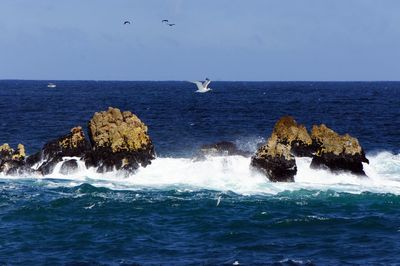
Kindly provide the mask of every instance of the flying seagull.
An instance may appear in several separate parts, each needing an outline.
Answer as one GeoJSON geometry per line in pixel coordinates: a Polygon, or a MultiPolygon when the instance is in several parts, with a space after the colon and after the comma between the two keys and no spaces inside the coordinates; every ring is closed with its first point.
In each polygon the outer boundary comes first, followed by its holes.
{"type": "Polygon", "coordinates": [[[169,25],[170,27],[176,25],[173,23],[167,23],[168,27],[169,25]]]}
{"type": "Polygon", "coordinates": [[[123,24],[125,25],[130,24],[132,23],[129,21],[125,21],[123,24]]]}
{"type": "Polygon", "coordinates": [[[208,88],[208,84],[209,85],[211,81],[207,78],[206,79],[203,83],[198,81],[193,81],[192,83],[196,84],[196,85],[198,89],[196,92],[203,93],[207,92],[211,90],[211,88],[208,88]]]}
{"type": "Polygon", "coordinates": [[[161,21],[163,22],[161,23],[168,23],[170,21],[166,19],[165,19],[161,21]]]}
{"type": "Polygon", "coordinates": [[[218,207],[221,201],[222,196],[219,196],[217,200],[217,202],[216,206],[218,207]]]}

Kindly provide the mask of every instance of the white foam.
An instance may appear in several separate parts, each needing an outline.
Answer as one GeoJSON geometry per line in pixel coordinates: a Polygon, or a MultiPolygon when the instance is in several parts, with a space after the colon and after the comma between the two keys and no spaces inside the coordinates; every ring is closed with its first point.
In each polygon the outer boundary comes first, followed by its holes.
{"type": "Polygon", "coordinates": [[[371,163],[363,166],[369,178],[362,178],[346,173],[335,174],[324,170],[314,170],[309,167],[311,158],[296,158],[298,170],[294,183],[277,183],[269,182],[264,175],[250,168],[250,158],[239,156],[231,156],[209,157],[202,161],[198,161],[185,158],[158,158],[145,168],[140,168],[136,174],[126,177],[120,173],[114,172],[102,174],[96,173],[95,169],[86,169],[83,162],[78,161],[78,173],[67,176],[59,173],[61,163],[57,165],[52,175],[44,176],[21,176],[17,177],[1,176],[0,178],[9,179],[14,178],[19,179],[26,178],[43,180],[50,186],[75,186],[83,183],[115,189],[139,190],[148,188],[165,190],[169,189],[192,190],[207,189],[221,191],[230,191],[241,194],[275,194],[287,190],[291,191],[300,189],[321,190],[332,190],[340,192],[360,193],[366,191],[381,193],[392,193],[400,195],[400,155],[395,155],[388,152],[382,152],[375,155],[367,156],[371,163]]]}

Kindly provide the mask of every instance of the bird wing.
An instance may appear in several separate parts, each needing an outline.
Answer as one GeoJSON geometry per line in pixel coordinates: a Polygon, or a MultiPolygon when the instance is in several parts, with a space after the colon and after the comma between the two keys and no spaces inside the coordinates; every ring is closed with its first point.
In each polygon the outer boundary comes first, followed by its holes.
{"type": "Polygon", "coordinates": [[[204,90],[203,84],[201,82],[197,81],[192,81],[192,83],[196,84],[196,85],[199,91],[200,90],[204,90]]]}
{"type": "Polygon", "coordinates": [[[207,79],[207,80],[204,81],[202,85],[204,88],[207,88],[211,81],[207,79]]]}

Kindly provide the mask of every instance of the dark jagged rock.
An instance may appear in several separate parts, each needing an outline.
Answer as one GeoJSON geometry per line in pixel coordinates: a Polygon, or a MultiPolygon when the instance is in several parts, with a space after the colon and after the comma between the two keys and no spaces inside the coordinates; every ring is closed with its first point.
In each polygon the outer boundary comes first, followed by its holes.
{"type": "Polygon", "coordinates": [[[277,137],[277,141],[282,144],[290,146],[291,151],[295,156],[304,157],[311,157],[315,151],[315,147],[309,134],[305,126],[297,123],[292,116],[284,116],[278,120],[274,127],[273,132],[277,137]]]}
{"type": "Polygon", "coordinates": [[[266,144],[259,148],[256,153],[251,160],[251,165],[261,171],[267,176],[270,181],[277,182],[294,182],[294,177],[297,173],[297,169],[294,156],[290,150],[290,145],[286,144],[286,145],[279,142],[276,133],[272,133],[266,144]]]}
{"type": "Polygon", "coordinates": [[[147,132],[147,126],[135,115],[128,111],[121,112],[118,108],[110,108],[106,111],[95,113],[89,124],[89,136],[92,147],[92,151],[86,154],[85,159],[85,163],[87,167],[96,167],[98,172],[105,172],[114,170],[125,170],[129,172],[133,172],[140,166],[144,167],[151,163],[151,160],[155,158],[154,148],[151,140],[147,132]]]}
{"type": "Polygon", "coordinates": [[[200,156],[203,157],[207,155],[218,156],[227,156],[236,155],[245,156],[249,156],[252,154],[251,153],[241,150],[232,142],[226,141],[222,141],[214,144],[208,144],[201,146],[200,151],[200,156]]]}
{"type": "Polygon", "coordinates": [[[69,159],[71,160],[64,161],[61,166],[60,171],[61,174],[67,175],[76,173],[78,169],[78,164],[76,159],[69,159]]]}
{"type": "Polygon", "coordinates": [[[280,118],[275,125],[272,133],[266,144],[260,147],[252,158],[251,165],[265,173],[270,180],[276,182],[294,182],[294,177],[297,172],[297,168],[294,155],[301,156],[311,156],[314,150],[312,141],[306,129],[303,125],[299,125],[291,116],[285,116],[280,118]]]}
{"type": "Polygon", "coordinates": [[[18,144],[18,146],[16,150],[12,149],[7,143],[0,146],[0,173],[3,173],[8,175],[12,174],[21,173],[25,170],[25,149],[23,145],[22,144],[18,144]]]}
{"type": "Polygon", "coordinates": [[[313,157],[311,164],[311,168],[327,168],[333,171],[341,171],[339,170],[349,171],[354,174],[361,175],[365,175],[363,168],[362,162],[369,163],[368,159],[365,156],[365,154],[357,139],[347,134],[341,136],[323,124],[319,126],[313,126],[311,137],[315,146],[318,148],[313,157]]]}
{"type": "Polygon", "coordinates": [[[73,127],[70,133],[57,139],[51,141],[45,144],[41,151],[33,155],[28,157],[26,161],[28,166],[31,167],[35,165],[40,164],[37,169],[44,175],[52,173],[57,163],[61,162],[63,157],[84,157],[90,150],[90,144],[86,139],[83,131],[81,127],[73,127]]]}

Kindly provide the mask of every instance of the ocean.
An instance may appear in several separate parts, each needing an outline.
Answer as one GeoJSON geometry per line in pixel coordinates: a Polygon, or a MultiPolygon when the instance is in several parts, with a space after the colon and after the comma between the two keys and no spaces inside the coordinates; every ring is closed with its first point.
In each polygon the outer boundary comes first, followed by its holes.
{"type": "Polygon", "coordinates": [[[58,173],[58,168],[49,176],[0,176],[0,265],[264,265],[399,265],[400,241],[400,82],[212,82],[210,93],[195,93],[196,87],[189,82],[44,81],[1,80],[0,85],[0,143],[24,144],[29,155],[35,153],[48,141],[68,133],[72,127],[82,125],[85,129],[94,112],[105,110],[110,106],[131,111],[147,124],[158,156],[151,165],[128,177],[115,173],[99,174],[80,165],[79,173],[69,176],[58,173]],[[276,121],[284,115],[290,115],[310,129],[312,125],[324,123],[339,133],[347,133],[358,138],[371,164],[363,166],[368,178],[360,178],[347,173],[335,173],[309,169],[310,158],[296,158],[298,170],[294,183],[271,183],[261,174],[250,169],[250,157],[236,156],[211,156],[199,161],[196,155],[201,145],[225,140],[235,142],[240,149],[254,152],[259,144],[268,138],[276,121]],[[57,88],[46,88],[49,82],[57,83],[57,88]]]}

